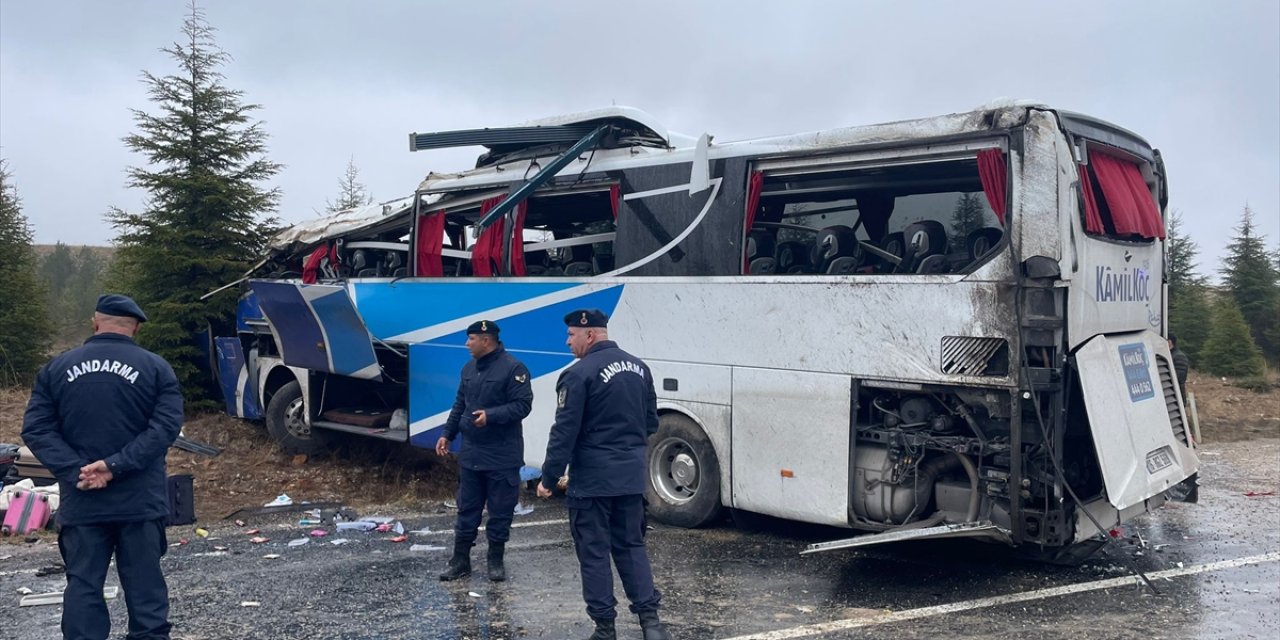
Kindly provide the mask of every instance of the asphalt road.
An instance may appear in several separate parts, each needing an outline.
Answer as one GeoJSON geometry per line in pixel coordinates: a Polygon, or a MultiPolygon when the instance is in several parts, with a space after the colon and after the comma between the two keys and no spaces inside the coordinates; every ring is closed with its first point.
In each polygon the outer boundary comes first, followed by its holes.
{"type": "MultiPolygon", "coordinates": [[[[700,531],[656,527],[648,537],[656,580],[664,595],[663,616],[676,638],[755,640],[862,638],[1013,637],[1026,638],[1275,638],[1280,629],[1280,497],[1245,495],[1277,491],[1280,481],[1280,440],[1256,440],[1205,447],[1200,504],[1171,504],[1127,527],[1123,537],[1077,568],[1026,562],[1003,547],[964,541],[908,543],[890,547],[799,556],[804,544],[845,536],[845,532],[774,524],[749,531],[725,525],[700,531]],[[1147,572],[1160,593],[1139,584],[1130,567],[1147,572]]],[[[335,532],[295,548],[286,545],[315,527],[297,527],[298,514],[250,519],[272,541],[256,545],[233,522],[204,523],[212,535],[201,540],[187,528],[170,529],[170,543],[188,537],[189,543],[171,548],[164,561],[171,591],[174,638],[434,638],[445,639],[578,638],[590,635],[564,512],[558,503],[525,498],[536,510],[518,518],[508,552],[508,582],[492,583],[485,578],[482,543],[473,553],[477,574],[456,583],[437,581],[449,551],[412,550],[412,545],[451,546],[451,512],[380,514],[400,518],[408,530],[430,528],[433,533],[409,533],[407,543],[390,542],[392,534],[335,532]],[[350,541],[340,546],[329,543],[338,536],[350,541]]],[[[35,574],[60,560],[53,544],[0,545],[0,637],[22,640],[56,637],[61,606],[18,607],[20,587],[40,592],[61,590],[63,576],[35,574]]],[[[127,613],[122,597],[109,603],[116,637],[123,637],[127,613]]],[[[640,638],[635,618],[620,607],[619,638],[640,638]]]]}

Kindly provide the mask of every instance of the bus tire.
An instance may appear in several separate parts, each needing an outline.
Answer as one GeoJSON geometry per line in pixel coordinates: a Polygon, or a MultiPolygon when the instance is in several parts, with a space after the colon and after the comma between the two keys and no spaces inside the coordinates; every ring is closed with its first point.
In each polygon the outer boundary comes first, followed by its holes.
{"type": "Polygon", "coordinates": [[[721,513],[720,469],[714,448],[706,435],[696,423],[686,416],[676,413],[661,415],[658,431],[649,440],[647,463],[648,480],[646,490],[649,514],[663,524],[689,528],[705,526],[715,520],[721,513]]]}
{"type": "Polygon", "coordinates": [[[321,453],[327,449],[327,442],[324,435],[313,429],[306,423],[305,406],[300,384],[295,380],[279,388],[272,396],[267,409],[265,421],[268,433],[284,452],[292,454],[303,454],[312,455],[321,453]]]}

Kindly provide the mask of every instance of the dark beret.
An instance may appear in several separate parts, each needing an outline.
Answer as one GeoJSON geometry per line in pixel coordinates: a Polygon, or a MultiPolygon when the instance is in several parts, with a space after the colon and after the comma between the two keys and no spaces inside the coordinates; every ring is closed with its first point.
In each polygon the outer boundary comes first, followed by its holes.
{"type": "Polygon", "coordinates": [[[500,328],[495,322],[487,320],[482,320],[471,324],[466,331],[467,335],[478,334],[486,334],[496,336],[500,333],[500,328]]]}
{"type": "Polygon", "coordinates": [[[607,327],[608,316],[598,309],[580,309],[569,313],[565,316],[564,321],[567,326],[573,326],[586,328],[595,327],[607,327]]]}
{"type": "Polygon", "coordinates": [[[99,297],[95,310],[99,313],[112,316],[125,317],[132,317],[142,322],[147,321],[147,317],[135,301],[126,296],[118,294],[104,294],[99,297]]]}

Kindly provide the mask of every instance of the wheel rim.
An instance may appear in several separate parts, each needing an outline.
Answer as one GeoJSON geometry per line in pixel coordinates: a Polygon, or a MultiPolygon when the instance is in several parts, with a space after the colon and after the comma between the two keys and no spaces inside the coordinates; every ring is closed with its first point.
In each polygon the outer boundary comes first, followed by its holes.
{"type": "Polygon", "coordinates": [[[683,439],[676,437],[667,437],[654,448],[650,464],[650,474],[654,488],[660,497],[669,502],[681,504],[691,501],[696,495],[700,484],[701,464],[691,445],[683,439]]]}
{"type": "Polygon", "coordinates": [[[284,424],[288,433],[292,436],[297,438],[306,439],[310,437],[311,430],[304,417],[304,400],[300,397],[291,402],[286,408],[284,414],[284,424]]]}

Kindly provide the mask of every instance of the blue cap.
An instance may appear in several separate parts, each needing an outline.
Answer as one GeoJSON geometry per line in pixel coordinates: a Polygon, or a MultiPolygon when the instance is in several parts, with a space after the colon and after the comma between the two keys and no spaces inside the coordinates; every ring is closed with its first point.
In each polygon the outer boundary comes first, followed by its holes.
{"type": "Polygon", "coordinates": [[[99,297],[95,310],[99,313],[112,316],[125,317],[132,317],[142,322],[147,321],[147,317],[135,301],[127,296],[116,294],[104,294],[99,297]]]}
{"type": "Polygon", "coordinates": [[[598,309],[580,309],[571,312],[564,317],[564,321],[567,326],[573,326],[585,328],[598,327],[607,327],[608,316],[598,309]]]}

